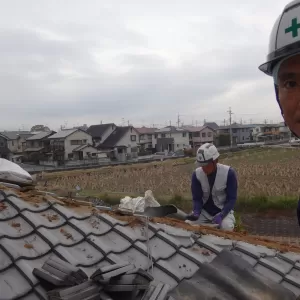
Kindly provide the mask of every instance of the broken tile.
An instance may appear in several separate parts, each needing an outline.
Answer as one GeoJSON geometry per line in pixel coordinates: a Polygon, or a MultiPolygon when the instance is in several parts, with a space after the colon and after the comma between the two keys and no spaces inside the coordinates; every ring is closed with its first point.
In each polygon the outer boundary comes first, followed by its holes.
{"type": "Polygon", "coordinates": [[[167,296],[168,291],[169,293],[170,287],[168,284],[159,283],[156,285],[151,285],[143,297],[142,300],[149,300],[147,299],[156,300],[164,300],[167,296]]]}
{"type": "Polygon", "coordinates": [[[82,214],[79,214],[74,211],[75,210],[68,209],[68,208],[61,205],[57,203],[56,202],[53,206],[53,207],[57,213],[63,216],[63,218],[67,219],[67,220],[71,219],[84,220],[88,218],[91,214],[89,213],[82,212],[82,214]]]}
{"type": "Polygon", "coordinates": [[[202,241],[207,241],[223,249],[231,250],[233,247],[233,245],[234,241],[220,237],[209,234],[205,235],[202,235],[201,238],[202,241]]]}
{"type": "Polygon", "coordinates": [[[208,240],[206,240],[202,239],[202,237],[195,241],[195,242],[202,247],[206,248],[206,249],[211,251],[215,253],[216,254],[220,253],[222,250],[223,249],[216,245],[215,245],[208,240]]]}
{"type": "Polygon", "coordinates": [[[245,253],[246,254],[251,256],[254,258],[259,259],[260,257],[264,257],[268,256],[275,257],[276,253],[276,251],[263,246],[258,245],[254,245],[240,241],[238,241],[235,245],[235,249],[245,253]]]}

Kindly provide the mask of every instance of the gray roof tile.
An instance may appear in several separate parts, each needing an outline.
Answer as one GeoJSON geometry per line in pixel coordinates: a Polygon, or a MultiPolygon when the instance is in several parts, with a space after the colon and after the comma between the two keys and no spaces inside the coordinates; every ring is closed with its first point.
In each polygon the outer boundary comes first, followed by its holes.
{"type": "Polygon", "coordinates": [[[27,281],[16,268],[13,267],[1,273],[2,280],[0,280],[0,284],[1,298],[4,299],[11,299],[22,296],[22,295],[26,294],[31,291],[31,287],[29,283],[27,281]]]}
{"type": "MultiPolygon", "coordinates": [[[[97,215],[79,214],[61,205],[44,202],[37,205],[24,201],[15,196],[11,196],[12,192],[7,192],[4,200],[5,208],[0,210],[0,284],[1,296],[7,299],[11,299],[23,296],[23,299],[46,299],[46,292],[40,285],[38,278],[32,274],[34,269],[41,269],[44,263],[51,254],[67,261],[73,265],[81,268],[89,276],[102,267],[121,262],[128,262],[136,268],[146,269],[152,265],[147,253],[146,229],[144,225],[133,226],[106,214],[97,215]]],[[[300,295],[300,263],[300,255],[291,253],[282,254],[268,248],[209,235],[196,236],[192,232],[162,224],[149,223],[149,248],[152,259],[154,283],[162,282],[170,285],[171,289],[177,286],[179,282],[192,278],[207,263],[211,264],[215,262],[225,249],[243,258],[261,274],[300,295]]],[[[124,280],[132,278],[128,276],[124,280]]],[[[121,284],[116,288],[122,288],[121,284]]]]}
{"type": "Polygon", "coordinates": [[[280,275],[276,272],[270,269],[266,266],[261,264],[258,264],[253,268],[257,271],[264,276],[270,279],[275,282],[279,283],[283,280],[283,276],[280,275]]]}

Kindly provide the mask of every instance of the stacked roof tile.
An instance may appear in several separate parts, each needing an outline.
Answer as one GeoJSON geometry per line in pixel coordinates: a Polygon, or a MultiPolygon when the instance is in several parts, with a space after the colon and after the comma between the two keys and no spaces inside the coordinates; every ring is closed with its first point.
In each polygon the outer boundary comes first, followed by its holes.
{"type": "Polygon", "coordinates": [[[149,223],[149,247],[147,247],[146,227],[142,224],[131,224],[114,218],[107,214],[92,214],[88,211],[79,213],[62,205],[52,202],[30,203],[21,199],[12,191],[0,191],[0,299],[24,299],[28,300],[47,299],[127,299],[122,293],[129,292],[133,285],[143,286],[144,294],[130,294],[133,299],[181,299],[188,295],[192,299],[296,299],[300,294],[300,254],[292,253],[283,253],[264,247],[222,238],[212,235],[197,235],[192,232],[162,224],[149,223]],[[215,293],[213,298],[208,298],[208,288],[215,293]]]}

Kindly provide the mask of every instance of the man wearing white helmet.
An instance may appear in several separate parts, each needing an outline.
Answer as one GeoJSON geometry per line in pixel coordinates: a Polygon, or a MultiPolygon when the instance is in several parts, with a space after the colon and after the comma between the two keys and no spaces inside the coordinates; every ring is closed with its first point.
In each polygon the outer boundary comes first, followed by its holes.
{"type": "Polygon", "coordinates": [[[198,149],[196,157],[196,163],[198,167],[193,173],[191,187],[193,199],[193,209],[192,213],[188,215],[186,223],[194,224],[213,223],[218,225],[220,229],[229,230],[234,230],[235,219],[233,210],[237,197],[237,180],[235,170],[228,166],[218,163],[219,153],[216,147],[210,143],[206,143],[198,149]]]}
{"type": "MultiPolygon", "coordinates": [[[[277,19],[273,27],[270,37],[267,61],[259,67],[260,70],[273,77],[276,97],[278,103],[285,122],[292,132],[298,137],[300,137],[300,0],[296,0],[289,3],[284,9],[282,13],[277,19]]],[[[298,203],[297,215],[299,224],[300,226],[300,200],[298,203]]]]}

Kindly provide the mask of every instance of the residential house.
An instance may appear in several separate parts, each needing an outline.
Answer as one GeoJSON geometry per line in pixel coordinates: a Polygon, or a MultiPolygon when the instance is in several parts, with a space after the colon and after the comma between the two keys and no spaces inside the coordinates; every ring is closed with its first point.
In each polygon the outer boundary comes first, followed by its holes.
{"type": "Polygon", "coordinates": [[[110,152],[110,158],[115,159],[121,161],[126,161],[127,159],[136,158],[138,150],[138,143],[139,133],[134,127],[130,126],[124,127],[116,127],[114,131],[100,144],[96,147],[99,149],[106,150],[110,152]]]}
{"type": "Polygon", "coordinates": [[[7,138],[7,144],[8,148],[11,152],[12,153],[16,155],[22,155],[26,147],[26,139],[34,135],[34,134],[28,131],[5,131],[0,133],[7,138]]]}
{"type": "Polygon", "coordinates": [[[156,130],[154,135],[153,144],[157,151],[160,152],[166,151],[170,152],[174,152],[178,150],[183,150],[181,149],[189,148],[189,135],[188,131],[184,128],[178,128],[174,126],[167,126],[167,127],[156,130]]]}
{"type": "Polygon", "coordinates": [[[46,132],[41,132],[32,136],[28,137],[26,141],[26,147],[24,151],[26,155],[26,158],[30,161],[37,161],[41,160],[40,154],[44,154],[45,155],[50,152],[50,141],[48,138],[57,133],[54,131],[48,131],[50,132],[44,131],[46,132]]]}
{"type": "Polygon", "coordinates": [[[203,126],[207,126],[214,130],[215,131],[217,131],[219,127],[219,125],[218,125],[214,122],[205,122],[203,126]]]}
{"type": "Polygon", "coordinates": [[[276,140],[289,139],[291,133],[288,127],[283,123],[278,123],[280,124],[265,124],[257,125],[252,131],[253,138],[256,142],[265,141],[276,140]]]}
{"type": "Polygon", "coordinates": [[[88,128],[87,131],[92,137],[93,141],[93,145],[96,147],[102,143],[116,130],[117,126],[113,123],[109,123],[107,124],[103,124],[93,125],[88,128]]]}
{"type": "Polygon", "coordinates": [[[1,134],[0,135],[0,158],[3,158],[8,160],[12,160],[12,156],[11,152],[8,147],[8,138],[5,136],[1,134]]]}
{"type": "Polygon", "coordinates": [[[238,144],[247,143],[253,141],[252,132],[253,128],[257,125],[253,124],[242,124],[234,123],[230,126],[221,126],[217,129],[217,133],[220,134],[230,134],[230,128],[232,132],[232,141],[234,145],[238,144]]]}
{"type": "Polygon", "coordinates": [[[189,143],[192,148],[195,149],[199,148],[202,144],[206,143],[210,143],[214,142],[215,131],[211,128],[208,126],[203,126],[199,127],[185,127],[189,134],[189,143]]]}
{"type": "Polygon", "coordinates": [[[79,129],[64,129],[48,137],[50,141],[50,147],[52,155],[52,160],[62,161],[65,160],[69,160],[78,158],[81,160],[85,158],[84,156],[86,152],[93,153],[98,153],[97,149],[93,148],[93,151],[90,147],[89,151],[85,150],[79,148],[79,146],[88,145],[92,145],[93,141],[92,140],[92,136],[88,133],[83,130],[79,129]]]}
{"type": "Polygon", "coordinates": [[[142,128],[134,128],[138,131],[139,135],[139,147],[140,151],[154,151],[152,150],[156,148],[153,147],[153,139],[155,136],[155,131],[158,129],[156,128],[140,127],[142,128]]]}

